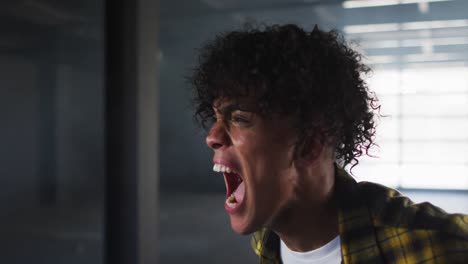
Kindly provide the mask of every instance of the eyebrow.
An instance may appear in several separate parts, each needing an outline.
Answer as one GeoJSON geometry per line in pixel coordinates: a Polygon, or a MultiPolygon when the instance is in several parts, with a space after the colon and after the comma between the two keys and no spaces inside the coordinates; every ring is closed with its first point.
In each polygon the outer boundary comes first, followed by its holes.
{"type": "Polygon", "coordinates": [[[246,112],[253,112],[253,110],[249,109],[238,103],[233,103],[226,106],[220,107],[222,108],[213,107],[215,110],[216,111],[224,115],[227,113],[231,113],[237,110],[243,111],[246,112]]]}

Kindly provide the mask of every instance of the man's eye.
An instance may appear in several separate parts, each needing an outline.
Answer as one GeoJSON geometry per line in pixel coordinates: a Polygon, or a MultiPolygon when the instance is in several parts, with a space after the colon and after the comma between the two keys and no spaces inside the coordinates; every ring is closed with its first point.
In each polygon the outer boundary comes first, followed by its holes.
{"type": "Polygon", "coordinates": [[[246,124],[250,123],[250,119],[247,117],[240,115],[232,115],[230,119],[231,122],[241,124],[246,124]]]}
{"type": "Polygon", "coordinates": [[[214,115],[212,116],[210,116],[209,120],[210,118],[210,122],[215,123],[217,121],[217,117],[214,115]]]}

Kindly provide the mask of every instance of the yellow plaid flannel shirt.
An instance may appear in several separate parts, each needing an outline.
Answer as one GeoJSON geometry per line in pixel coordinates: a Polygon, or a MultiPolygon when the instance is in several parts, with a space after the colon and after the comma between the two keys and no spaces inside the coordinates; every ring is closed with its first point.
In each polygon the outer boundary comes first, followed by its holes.
{"type": "MultiPolygon", "coordinates": [[[[404,264],[422,263],[426,264],[447,263],[459,263],[468,264],[468,216],[460,214],[448,214],[439,208],[427,203],[415,204],[395,190],[377,184],[366,182],[357,183],[347,172],[337,166],[336,171],[336,182],[335,189],[339,211],[339,230],[341,245],[342,263],[346,264],[357,263],[392,263],[404,264]]],[[[269,229],[263,229],[253,234],[251,245],[263,264],[281,264],[279,237],[269,229]]]]}

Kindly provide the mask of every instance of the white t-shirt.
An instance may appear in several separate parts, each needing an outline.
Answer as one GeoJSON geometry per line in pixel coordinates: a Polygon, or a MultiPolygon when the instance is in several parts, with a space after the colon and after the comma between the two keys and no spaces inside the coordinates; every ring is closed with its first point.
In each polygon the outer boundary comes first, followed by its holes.
{"type": "Polygon", "coordinates": [[[342,259],[341,255],[340,236],[338,236],[325,245],[317,249],[307,252],[298,252],[290,250],[282,240],[280,247],[281,257],[284,264],[340,264],[342,259]]]}

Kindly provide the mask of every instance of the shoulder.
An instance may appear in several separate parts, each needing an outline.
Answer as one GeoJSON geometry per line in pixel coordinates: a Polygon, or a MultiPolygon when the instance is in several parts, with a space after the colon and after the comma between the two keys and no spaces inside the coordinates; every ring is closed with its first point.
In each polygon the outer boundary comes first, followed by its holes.
{"type": "Polygon", "coordinates": [[[426,202],[417,204],[412,201],[400,193],[396,190],[378,184],[367,182],[360,182],[358,185],[359,191],[367,206],[371,215],[373,223],[377,226],[392,227],[401,229],[416,230],[422,230],[429,231],[455,238],[468,242],[468,215],[460,214],[450,214],[438,207],[426,202]]]}

